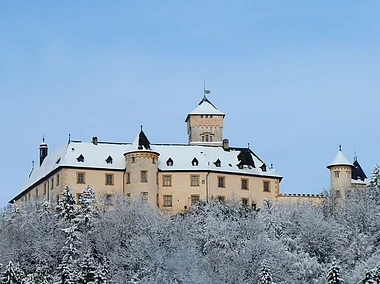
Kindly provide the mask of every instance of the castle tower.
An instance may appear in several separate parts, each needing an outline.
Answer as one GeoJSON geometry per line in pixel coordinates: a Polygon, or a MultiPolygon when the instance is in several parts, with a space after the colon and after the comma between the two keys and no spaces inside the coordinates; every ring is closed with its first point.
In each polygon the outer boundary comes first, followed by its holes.
{"type": "Polygon", "coordinates": [[[157,206],[158,185],[157,182],[158,167],[157,165],[159,153],[152,151],[150,143],[143,131],[141,126],[141,130],[132,144],[130,150],[124,154],[125,158],[126,171],[125,174],[125,194],[132,196],[137,196],[141,195],[152,206],[157,206]]]}
{"type": "Polygon", "coordinates": [[[225,114],[220,111],[204,96],[198,105],[196,109],[195,109],[187,115],[185,122],[187,122],[188,144],[195,145],[223,146],[223,126],[225,114]]]}
{"type": "Polygon", "coordinates": [[[39,147],[40,153],[40,166],[41,166],[45,158],[47,157],[48,153],[48,146],[45,142],[45,138],[43,137],[42,143],[40,145],[40,149],[39,147]]]}
{"type": "Polygon", "coordinates": [[[339,146],[339,150],[335,158],[327,167],[330,171],[330,190],[335,191],[343,196],[347,189],[351,188],[351,180],[352,176],[353,164],[348,161],[341,150],[341,146],[339,146]]]}

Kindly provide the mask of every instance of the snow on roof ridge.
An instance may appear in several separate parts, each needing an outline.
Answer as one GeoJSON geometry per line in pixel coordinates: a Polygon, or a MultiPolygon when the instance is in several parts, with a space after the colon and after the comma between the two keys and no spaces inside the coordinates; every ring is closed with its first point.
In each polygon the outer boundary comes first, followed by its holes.
{"type": "Polygon", "coordinates": [[[332,162],[328,165],[327,164],[327,168],[334,166],[342,165],[346,165],[353,166],[353,164],[348,161],[341,150],[340,148],[336,156],[332,162]]]}

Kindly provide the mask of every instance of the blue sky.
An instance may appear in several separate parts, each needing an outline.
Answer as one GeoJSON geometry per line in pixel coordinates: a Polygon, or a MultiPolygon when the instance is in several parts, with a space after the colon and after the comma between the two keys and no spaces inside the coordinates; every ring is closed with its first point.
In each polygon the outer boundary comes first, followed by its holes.
{"type": "Polygon", "coordinates": [[[70,132],[73,139],[88,141],[95,135],[102,141],[132,142],[141,124],[152,143],[187,142],[185,119],[188,112],[192,111],[202,97],[203,79],[212,93],[209,99],[222,111],[226,113],[224,135],[233,146],[245,146],[250,143],[251,149],[268,164],[273,163],[276,171],[284,176],[281,186],[281,192],[315,193],[329,187],[329,172],[325,167],[334,157],[340,143],[347,158],[352,161],[355,150],[361,164],[367,174],[380,161],[378,113],[380,82],[380,1],[130,1],[5,1],[0,4],[0,113],[1,129],[0,150],[1,206],[19,192],[31,168],[31,160],[38,161],[38,148],[44,133],[51,152],[66,143],[70,132]]]}

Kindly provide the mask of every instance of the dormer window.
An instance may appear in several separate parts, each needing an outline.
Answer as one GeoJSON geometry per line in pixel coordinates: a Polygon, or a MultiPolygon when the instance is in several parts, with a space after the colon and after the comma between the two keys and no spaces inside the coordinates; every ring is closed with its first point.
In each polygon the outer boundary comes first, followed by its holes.
{"type": "Polygon", "coordinates": [[[113,162],[113,160],[111,156],[107,156],[109,157],[105,160],[107,164],[112,164],[113,162]]]}
{"type": "Polygon", "coordinates": [[[266,172],[267,170],[266,165],[264,164],[260,167],[263,172],[266,172]]]}
{"type": "Polygon", "coordinates": [[[192,163],[192,166],[198,166],[199,163],[197,159],[195,158],[194,158],[191,163],[192,163]]]}
{"type": "Polygon", "coordinates": [[[217,159],[214,163],[216,167],[221,167],[221,163],[220,159],[217,159]]]}
{"type": "Polygon", "coordinates": [[[59,158],[56,162],[56,164],[59,164],[61,160],[61,158],[59,158]]]}
{"type": "Polygon", "coordinates": [[[84,162],[84,156],[81,154],[78,158],[77,156],[77,161],[80,162],[84,162]]]}
{"type": "Polygon", "coordinates": [[[167,166],[173,166],[173,161],[170,157],[166,162],[167,166]]]}
{"type": "Polygon", "coordinates": [[[244,168],[243,164],[238,164],[238,167],[239,169],[243,169],[244,168]]]}

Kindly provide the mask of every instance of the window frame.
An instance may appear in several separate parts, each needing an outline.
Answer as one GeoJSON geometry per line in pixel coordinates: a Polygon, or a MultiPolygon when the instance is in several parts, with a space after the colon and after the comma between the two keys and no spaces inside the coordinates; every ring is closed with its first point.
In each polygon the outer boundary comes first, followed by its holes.
{"type": "Polygon", "coordinates": [[[334,177],[336,178],[340,178],[340,171],[334,171],[334,177]]]}
{"type": "Polygon", "coordinates": [[[200,195],[198,194],[191,194],[190,197],[190,202],[192,206],[196,204],[197,203],[201,202],[200,201],[200,195]],[[197,199],[196,203],[193,202],[193,198],[196,197],[197,197],[198,201],[197,199]]]}
{"type": "Polygon", "coordinates": [[[86,172],[76,172],[76,183],[79,184],[86,184],[86,172]],[[83,181],[79,181],[79,175],[82,175],[83,179],[83,181]]]}
{"type": "Polygon", "coordinates": [[[171,187],[172,185],[172,175],[162,175],[162,186],[165,187],[171,187]],[[168,180],[169,182],[170,183],[166,184],[166,180],[164,179],[169,178],[168,180]]]}
{"type": "Polygon", "coordinates": [[[263,192],[271,192],[271,184],[270,180],[263,180],[263,192]],[[266,184],[268,185],[268,189],[266,191],[265,187],[266,189],[266,184]]]}
{"type": "Polygon", "coordinates": [[[131,173],[130,172],[126,172],[126,184],[130,184],[131,182],[131,173]]]}
{"type": "Polygon", "coordinates": [[[173,207],[173,196],[171,195],[163,195],[163,207],[173,207]],[[166,198],[170,198],[170,204],[166,204],[166,198]]]}
{"type": "Polygon", "coordinates": [[[140,170],[140,182],[144,182],[144,183],[148,182],[148,171],[146,170],[140,170]],[[143,178],[143,173],[145,173],[145,181],[143,178]]]}
{"type": "Polygon", "coordinates": [[[109,205],[113,205],[114,203],[114,197],[115,195],[110,193],[106,193],[105,195],[104,193],[104,205],[109,206],[109,205]],[[109,197],[111,198],[108,198],[109,197]]]}
{"type": "Polygon", "coordinates": [[[60,176],[59,172],[56,176],[56,186],[59,186],[60,180],[60,176]]]}
{"type": "Polygon", "coordinates": [[[51,177],[50,184],[50,190],[53,190],[54,188],[54,177],[51,177]]]}
{"type": "Polygon", "coordinates": [[[226,197],[223,195],[218,195],[217,198],[218,202],[225,202],[226,201],[226,197]]]}
{"type": "Polygon", "coordinates": [[[247,178],[241,178],[241,189],[244,190],[249,190],[249,179],[247,178]],[[246,185],[244,188],[243,184],[245,181],[246,185]]]}
{"type": "Polygon", "coordinates": [[[244,208],[245,207],[249,206],[249,198],[243,197],[241,199],[241,204],[244,208]],[[244,204],[245,203],[247,204],[244,204]]]}
{"type": "Polygon", "coordinates": [[[226,186],[226,178],[227,177],[223,176],[218,175],[217,178],[217,187],[220,188],[225,188],[226,186]],[[223,180],[223,184],[221,185],[220,181],[221,179],[223,180]]]}
{"type": "Polygon", "coordinates": [[[199,173],[198,175],[191,174],[190,177],[190,186],[193,187],[199,187],[200,185],[200,177],[199,173]],[[197,177],[197,184],[193,184],[193,177],[197,177]]]}
{"type": "Polygon", "coordinates": [[[112,186],[114,185],[114,174],[112,173],[105,173],[105,185],[112,186]],[[111,183],[108,183],[108,179],[109,175],[111,178],[111,183]]]}

